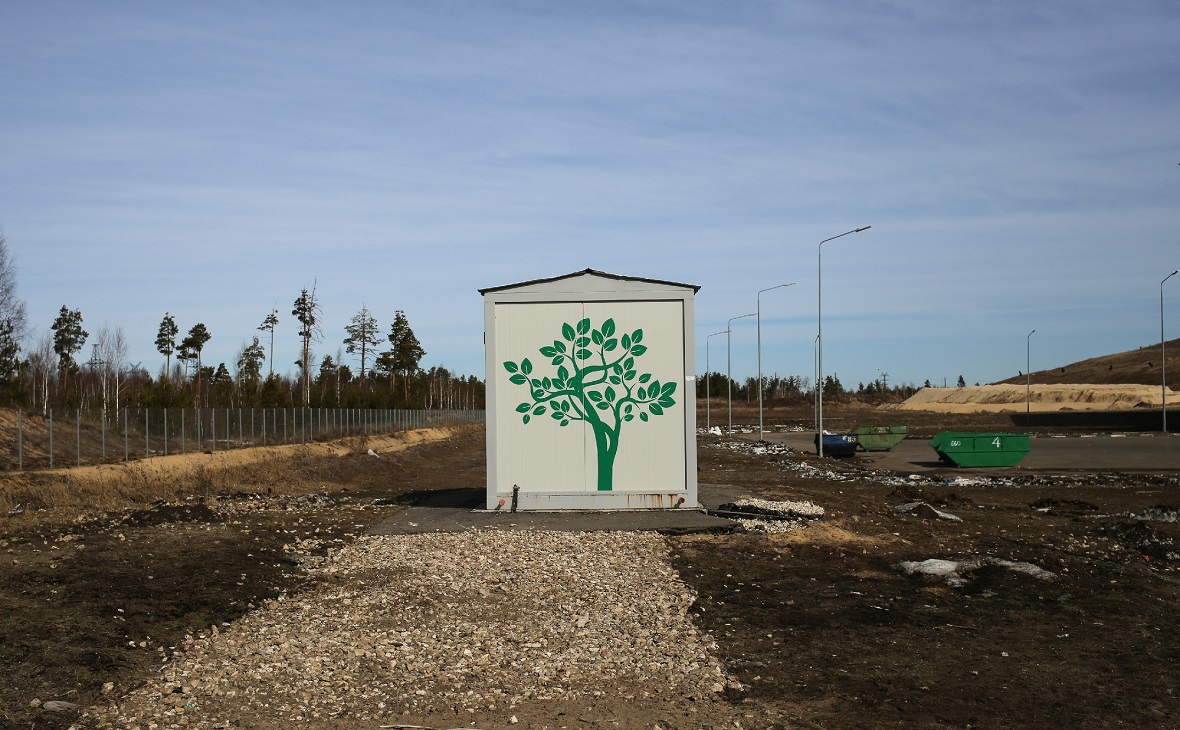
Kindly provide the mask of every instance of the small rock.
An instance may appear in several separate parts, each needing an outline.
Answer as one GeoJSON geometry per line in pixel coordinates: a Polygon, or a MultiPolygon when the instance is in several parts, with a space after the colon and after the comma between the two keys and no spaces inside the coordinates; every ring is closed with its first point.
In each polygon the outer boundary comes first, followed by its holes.
{"type": "Polygon", "coordinates": [[[78,706],[74,703],[63,701],[48,701],[43,703],[42,708],[43,709],[50,712],[68,712],[75,711],[78,706]]]}

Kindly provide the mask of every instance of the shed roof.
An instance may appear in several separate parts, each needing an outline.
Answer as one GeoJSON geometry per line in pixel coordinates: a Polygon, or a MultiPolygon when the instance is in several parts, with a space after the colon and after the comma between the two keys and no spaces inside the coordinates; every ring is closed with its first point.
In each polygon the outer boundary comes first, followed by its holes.
{"type": "Polygon", "coordinates": [[[487,288],[478,290],[481,295],[514,289],[554,283],[559,281],[584,277],[593,277],[618,281],[652,284],[667,287],[691,289],[696,292],[702,287],[695,285],[662,280],[613,274],[588,268],[587,269],[559,276],[539,279],[487,288]]]}

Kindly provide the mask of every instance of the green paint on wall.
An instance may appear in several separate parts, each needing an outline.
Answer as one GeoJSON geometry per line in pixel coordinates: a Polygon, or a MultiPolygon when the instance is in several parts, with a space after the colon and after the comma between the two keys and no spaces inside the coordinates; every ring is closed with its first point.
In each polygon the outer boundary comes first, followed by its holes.
{"type": "Polygon", "coordinates": [[[674,396],[677,386],[675,381],[663,383],[636,369],[636,361],[646,353],[642,328],[617,337],[615,320],[608,318],[595,330],[588,317],[574,324],[563,323],[560,338],[538,349],[556,370],[552,376],[538,377],[530,360],[526,357],[519,362],[507,361],[503,363],[512,383],[526,388],[529,397],[515,408],[526,425],[535,417],[548,416],[562,428],[580,420],[592,429],[597,449],[597,490],[612,491],[614,482],[614,465],[623,425],[638,419],[642,422],[661,415],[675,404],[674,396]]]}

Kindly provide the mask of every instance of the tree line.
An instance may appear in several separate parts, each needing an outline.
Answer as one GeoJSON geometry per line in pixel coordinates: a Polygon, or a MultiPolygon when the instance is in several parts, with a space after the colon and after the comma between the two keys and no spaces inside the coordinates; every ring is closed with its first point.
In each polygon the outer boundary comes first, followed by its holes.
{"type": "MultiPolygon", "coordinates": [[[[863,401],[880,402],[900,402],[912,396],[919,389],[910,383],[889,385],[887,372],[881,377],[868,383],[859,382],[855,388],[845,387],[836,374],[826,375],[823,380],[823,398],[857,398],[863,401]]],[[[727,398],[732,394],[733,399],[755,403],[758,398],[758,377],[747,377],[742,380],[730,379],[725,373],[711,372],[697,378],[697,397],[727,398]]],[[[797,375],[782,377],[776,375],[763,378],[763,402],[797,403],[814,399],[816,390],[811,378],[797,375]]],[[[928,380],[925,387],[930,387],[928,380]]]]}
{"type": "Polygon", "coordinates": [[[454,373],[441,366],[422,369],[421,362],[426,353],[402,310],[396,310],[386,332],[365,304],[350,320],[335,356],[324,354],[317,361],[316,347],[322,345],[321,312],[316,286],[302,289],[293,302],[291,315],[298,325],[299,356],[296,376],[275,373],[273,353],[279,310],[273,307],[257,328],[262,334],[240,348],[232,363],[207,364],[202,355],[213,334],[204,323],[196,322],[184,333],[171,312],[165,312],[156,331],[155,348],[164,358],[164,365],[154,378],[142,365],[129,363],[129,341],[122,327],[100,327],[92,341],[80,310],[63,305],[48,332],[32,339],[24,303],[16,294],[16,270],[4,236],[0,232],[0,404],[46,413],[52,408],[195,407],[447,408],[483,409],[485,386],[479,378],[454,373]],[[82,361],[82,352],[89,341],[92,348],[89,360],[82,361]],[[358,370],[345,363],[345,354],[353,356],[358,370]]]}

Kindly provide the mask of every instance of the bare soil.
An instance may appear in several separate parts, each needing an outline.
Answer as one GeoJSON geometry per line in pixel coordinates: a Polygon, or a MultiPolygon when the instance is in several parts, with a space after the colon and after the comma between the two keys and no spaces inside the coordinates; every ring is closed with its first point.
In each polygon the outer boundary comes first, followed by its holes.
{"type": "MultiPolygon", "coordinates": [[[[1180,658],[1180,525],[1135,517],[1154,507],[1175,510],[1180,501],[1177,475],[1039,476],[965,483],[920,483],[866,470],[852,462],[823,461],[830,474],[798,470],[818,463],[810,454],[761,455],[723,447],[721,438],[701,438],[700,482],[736,485],[769,499],[809,500],[827,511],[803,530],[782,534],[706,534],[669,536],[675,569],[700,596],[691,611],[700,628],[717,638],[719,657],[744,686],[727,690],[727,726],[808,728],[907,727],[1180,726],[1180,678],[1171,669],[1180,658]],[[976,562],[960,584],[901,571],[900,562],[932,559],[976,562]],[[963,522],[899,513],[896,506],[921,500],[963,522]],[[1052,579],[1011,569],[1002,560],[1050,571],[1052,579]]],[[[67,728],[78,713],[46,710],[49,700],[96,705],[142,684],[189,634],[234,620],[280,592],[296,596],[308,583],[300,564],[332,546],[345,544],[410,501],[442,489],[484,484],[484,431],[471,426],[449,438],[374,458],[358,445],[322,454],[295,451],[263,461],[272,478],[245,464],[226,464],[199,490],[162,472],[154,476],[167,499],[73,521],[77,513],[26,511],[0,521],[0,727],[67,728]]],[[[693,727],[693,716],[669,701],[525,708],[520,726],[693,727]]],[[[998,415],[924,415],[910,430],[994,428],[998,415]]],[[[847,404],[825,405],[825,421],[837,426],[879,421],[881,412],[847,404]]],[[[769,413],[768,427],[810,424],[810,411],[776,408],[769,413]]],[[[739,407],[734,422],[757,423],[757,411],[739,407]]],[[[477,717],[478,727],[501,727],[504,721],[477,717]]],[[[708,715],[719,726],[725,713],[714,707],[708,715]]]]}

